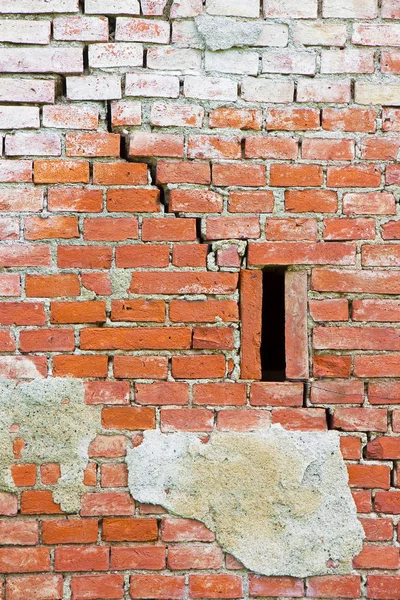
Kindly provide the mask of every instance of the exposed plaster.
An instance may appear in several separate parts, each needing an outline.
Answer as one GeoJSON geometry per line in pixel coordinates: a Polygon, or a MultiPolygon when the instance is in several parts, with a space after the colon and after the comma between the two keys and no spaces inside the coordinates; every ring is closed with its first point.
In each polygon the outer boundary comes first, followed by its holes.
{"type": "Polygon", "coordinates": [[[55,378],[53,379],[38,379],[25,383],[18,383],[12,380],[0,379],[0,490],[13,492],[17,490],[12,478],[10,468],[15,462],[13,454],[13,441],[16,437],[21,438],[26,442],[21,457],[24,463],[44,464],[49,463],[59,463],[61,468],[61,477],[54,487],[53,496],[55,502],[60,504],[64,512],[75,513],[80,511],[80,499],[85,490],[83,483],[83,473],[88,460],[88,448],[90,443],[101,430],[100,407],[85,405],[83,382],[76,379],[55,378]]]}
{"type": "Polygon", "coordinates": [[[158,431],[145,431],[143,444],[128,451],[129,487],[133,497],[142,503],[160,504],[173,514],[202,521],[215,533],[219,543],[249,569],[262,574],[302,577],[332,573],[350,573],[353,557],[362,550],[363,530],[356,516],[356,509],[349,489],[346,468],[339,449],[339,438],[337,432],[290,432],[277,425],[264,432],[250,433],[213,433],[207,443],[203,443],[196,435],[188,433],[163,434],[158,431]]]}

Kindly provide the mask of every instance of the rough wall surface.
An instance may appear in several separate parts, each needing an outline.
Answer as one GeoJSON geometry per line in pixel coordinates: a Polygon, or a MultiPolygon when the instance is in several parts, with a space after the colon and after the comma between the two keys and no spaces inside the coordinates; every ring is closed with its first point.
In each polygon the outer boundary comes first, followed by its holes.
{"type": "Polygon", "coordinates": [[[393,0],[140,0],[0,0],[0,214],[0,377],[18,382],[48,378],[78,379],[87,407],[81,410],[81,437],[98,426],[84,418],[88,407],[101,414],[101,429],[89,446],[80,512],[70,518],[55,500],[64,476],[62,454],[42,463],[29,435],[38,423],[19,431],[17,423],[9,423],[14,461],[11,488],[0,492],[0,581],[2,600],[116,599],[317,598],[362,598],[393,600],[400,598],[400,564],[398,543],[400,432],[400,226],[399,215],[400,85],[400,3],[393,0]],[[354,573],[301,578],[260,576],[246,570],[217,544],[213,533],[200,523],[168,515],[164,509],[135,501],[128,491],[126,449],[140,444],[143,431],[208,433],[259,431],[272,422],[292,431],[339,431],[353,495],[366,536],[363,551],[353,560],[354,573]],[[261,382],[260,346],[262,268],[286,266],[286,382],[261,382]]]}

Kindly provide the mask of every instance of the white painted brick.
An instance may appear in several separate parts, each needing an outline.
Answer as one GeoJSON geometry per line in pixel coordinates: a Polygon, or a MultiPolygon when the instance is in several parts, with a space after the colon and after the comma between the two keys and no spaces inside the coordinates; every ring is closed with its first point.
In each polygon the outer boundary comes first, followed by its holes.
{"type": "Polygon", "coordinates": [[[356,18],[365,19],[375,19],[378,15],[377,0],[323,0],[323,17],[345,18],[358,19],[356,18]]]}
{"type": "Polygon", "coordinates": [[[205,71],[210,72],[231,73],[240,74],[257,75],[259,64],[259,57],[258,53],[244,50],[229,50],[227,51],[215,52],[207,51],[205,55],[205,71]]]}
{"type": "Polygon", "coordinates": [[[28,182],[32,181],[32,161],[28,160],[15,160],[5,159],[0,161],[0,182],[10,183],[17,182],[28,182]]]}
{"type": "Polygon", "coordinates": [[[39,107],[13,106],[0,106],[0,129],[11,129],[34,128],[40,127],[39,111],[39,107]]]}
{"type": "Polygon", "coordinates": [[[352,39],[353,44],[376,46],[400,46],[400,23],[386,23],[384,24],[355,24],[352,39]]]}
{"type": "Polygon", "coordinates": [[[206,0],[206,10],[209,14],[218,15],[250,17],[256,18],[259,17],[260,9],[259,0],[206,0]]]}
{"type": "Polygon", "coordinates": [[[191,126],[194,127],[201,127],[203,123],[205,111],[203,107],[199,105],[189,104],[183,104],[159,102],[155,102],[151,107],[150,118],[150,123],[155,126],[164,127],[172,126],[181,127],[191,126]]]}
{"type": "Polygon", "coordinates": [[[111,103],[111,108],[112,126],[135,126],[141,124],[141,116],[142,106],[140,102],[134,101],[130,101],[123,100],[117,101],[111,103]]]}
{"type": "Polygon", "coordinates": [[[121,98],[121,81],[119,76],[113,75],[97,76],[91,75],[93,76],[77,77],[67,77],[67,98],[73,100],[104,100],[121,98]]]}
{"type": "Polygon", "coordinates": [[[274,52],[270,52],[263,54],[262,67],[262,73],[274,73],[289,74],[293,73],[300,74],[311,75],[315,74],[316,68],[316,54],[309,52],[297,52],[293,50],[285,50],[287,51],[274,52]]]}
{"type": "Polygon", "coordinates": [[[168,21],[138,19],[126,18],[122,17],[116,19],[116,30],[115,37],[116,41],[124,41],[147,42],[161,44],[168,44],[170,40],[170,25],[168,21]]]}
{"type": "Polygon", "coordinates": [[[193,71],[197,72],[201,72],[201,52],[194,49],[180,49],[172,48],[152,47],[148,49],[147,56],[147,68],[151,69],[166,70],[171,70],[183,72],[193,71]]]}
{"type": "Polygon", "coordinates": [[[0,0],[0,13],[9,13],[16,14],[21,13],[26,14],[57,13],[74,13],[79,11],[79,0],[0,0]]]}
{"type": "Polygon", "coordinates": [[[347,38],[347,29],[345,24],[339,24],[327,22],[294,22],[293,39],[295,43],[310,46],[316,45],[327,46],[344,46],[347,38]]]}
{"type": "Polygon", "coordinates": [[[172,23],[172,43],[176,46],[180,47],[203,48],[204,46],[204,42],[200,36],[195,24],[194,20],[179,20],[172,23]]]}
{"type": "Polygon", "coordinates": [[[0,102],[29,103],[53,103],[55,100],[55,80],[25,79],[19,79],[6,77],[1,79],[0,92],[0,102]]]}
{"type": "Polygon", "coordinates": [[[358,81],[355,85],[355,102],[361,104],[368,104],[392,106],[400,106],[400,84],[390,84],[374,83],[358,81]]]}
{"type": "Polygon", "coordinates": [[[147,16],[159,16],[163,15],[164,10],[169,0],[140,0],[143,14],[147,16]]]}
{"type": "Polygon", "coordinates": [[[142,73],[128,73],[126,79],[125,92],[127,96],[158,97],[165,97],[178,98],[180,90],[179,78],[175,76],[161,75],[142,73]]]}
{"type": "Polygon", "coordinates": [[[83,53],[82,48],[74,47],[67,47],[25,48],[6,48],[0,48],[0,72],[13,73],[83,73],[83,53]]]}
{"type": "Polygon", "coordinates": [[[289,33],[288,30],[288,26],[284,24],[272,23],[265,23],[263,26],[262,32],[258,40],[252,45],[255,46],[260,46],[283,47],[287,46],[289,33]]]}
{"type": "Polygon", "coordinates": [[[98,128],[99,111],[97,106],[83,105],[59,104],[52,106],[44,106],[43,109],[42,121],[44,127],[48,127],[66,129],[85,129],[94,130],[98,128]]]}
{"type": "Polygon", "coordinates": [[[400,12],[400,5],[398,0],[382,0],[381,16],[385,19],[398,19],[400,12]]]}
{"type": "Polygon", "coordinates": [[[93,44],[89,46],[89,66],[93,68],[128,67],[143,66],[143,48],[141,44],[119,43],[111,43],[107,44],[93,44]]]}
{"type": "Polygon", "coordinates": [[[40,132],[36,133],[21,133],[23,132],[11,135],[7,135],[5,139],[5,154],[8,156],[20,156],[24,155],[35,156],[57,156],[61,155],[61,142],[60,138],[57,134],[40,132]]]}
{"type": "Polygon", "coordinates": [[[72,17],[59,17],[54,19],[53,24],[53,36],[55,40],[78,41],[86,41],[90,42],[97,41],[108,41],[109,34],[108,23],[108,19],[105,17],[81,17],[76,16],[72,17]]]}
{"type": "Polygon", "coordinates": [[[316,18],[318,13],[318,0],[264,0],[263,5],[264,13],[264,17],[269,18],[316,18]]]}
{"type": "Polygon", "coordinates": [[[248,78],[242,81],[242,98],[247,101],[252,102],[281,103],[292,102],[294,97],[294,83],[289,80],[257,79],[248,78]]]}
{"type": "Polygon", "coordinates": [[[334,73],[374,73],[374,51],[370,50],[347,49],[345,50],[326,50],[322,51],[321,60],[321,73],[333,74],[334,73]]]}
{"type": "Polygon", "coordinates": [[[173,5],[172,3],[170,14],[170,18],[174,19],[177,18],[187,18],[194,17],[200,15],[203,11],[203,5],[202,0],[174,0],[173,5]]]}
{"type": "Polygon", "coordinates": [[[348,103],[351,99],[351,95],[350,80],[308,79],[302,79],[298,81],[297,94],[297,98],[298,102],[318,102],[341,103],[348,103]]]}
{"type": "Polygon", "coordinates": [[[229,79],[220,78],[192,77],[190,76],[185,78],[184,85],[184,95],[189,98],[212,100],[223,100],[225,101],[236,100],[237,96],[237,83],[229,79]]]}
{"type": "Polygon", "coordinates": [[[41,20],[1,19],[0,22],[0,41],[3,42],[27,44],[46,44],[50,43],[50,32],[51,20],[41,20]]]}
{"type": "Polygon", "coordinates": [[[138,0],[85,0],[85,14],[115,14],[140,15],[140,6],[138,0]]]}

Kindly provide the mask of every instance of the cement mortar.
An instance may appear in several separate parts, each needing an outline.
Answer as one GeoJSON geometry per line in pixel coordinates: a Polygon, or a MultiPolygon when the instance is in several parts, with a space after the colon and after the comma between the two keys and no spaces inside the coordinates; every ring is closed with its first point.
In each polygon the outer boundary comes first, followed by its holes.
{"type": "Polygon", "coordinates": [[[80,499],[85,490],[83,483],[84,470],[88,461],[88,452],[89,444],[101,430],[100,408],[85,405],[83,382],[75,379],[56,378],[52,379],[39,379],[24,383],[18,383],[12,380],[0,379],[0,491],[14,492],[17,490],[12,478],[10,468],[15,462],[13,454],[13,440],[18,437],[24,439],[25,445],[21,455],[23,462],[36,464],[59,463],[61,468],[61,477],[53,488],[53,497],[55,502],[60,504],[64,512],[77,513],[80,509],[80,499]]]}
{"type": "Polygon", "coordinates": [[[140,502],[161,505],[175,515],[200,520],[215,533],[219,544],[244,564],[248,569],[264,575],[305,577],[316,575],[351,572],[352,558],[361,551],[363,532],[349,488],[346,468],[340,452],[338,434],[334,432],[290,432],[277,425],[264,432],[248,433],[213,433],[207,443],[203,443],[196,435],[188,433],[163,434],[158,431],[145,431],[143,443],[139,447],[128,450],[129,487],[133,497],[140,502]]]}

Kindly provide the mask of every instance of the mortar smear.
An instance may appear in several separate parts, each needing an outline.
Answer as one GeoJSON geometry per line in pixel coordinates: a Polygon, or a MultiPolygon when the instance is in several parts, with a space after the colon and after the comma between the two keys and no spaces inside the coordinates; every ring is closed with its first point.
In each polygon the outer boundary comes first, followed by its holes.
{"type": "Polygon", "coordinates": [[[83,475],[88,459],[88,449],[90,443],[101,429],[100,408],[85,405],[83,382],[76,379],[55,378],[51,379],[38,379],[23,383],[0,378],[0,491],[15,492],[17,488],[13,483],[10,468],[15,461],[13,454],[13,440],[17,437],[24,439],[25,445],[21,457],[23,462],[36,464],[59,463],[61,468],[61,476],[54,488],[53,497],[65,512],[72,513],[80,512],[80,498],[85,490],[83,483],[83,475]]]}
{"type": "Polygon", "coordinates": [[[163,434],[158,431],[145,432],[143,444],[128,451],[129,487],[133,497],[143,503],[160,504],[173,514],[201,521],[214,532],[222,548],[240,560],[248,569],[265,575],[305,577],[315,575],[351,572],[352,558],[361,551],[363,532],[349,488],[346,468],[339,449],[339,437],[336,432],[290,432],[277,425],[264,432],[246,433],[232,433],[214,432],[207,443],[203,443],[196,435],[188,433],[163,434]]]}

